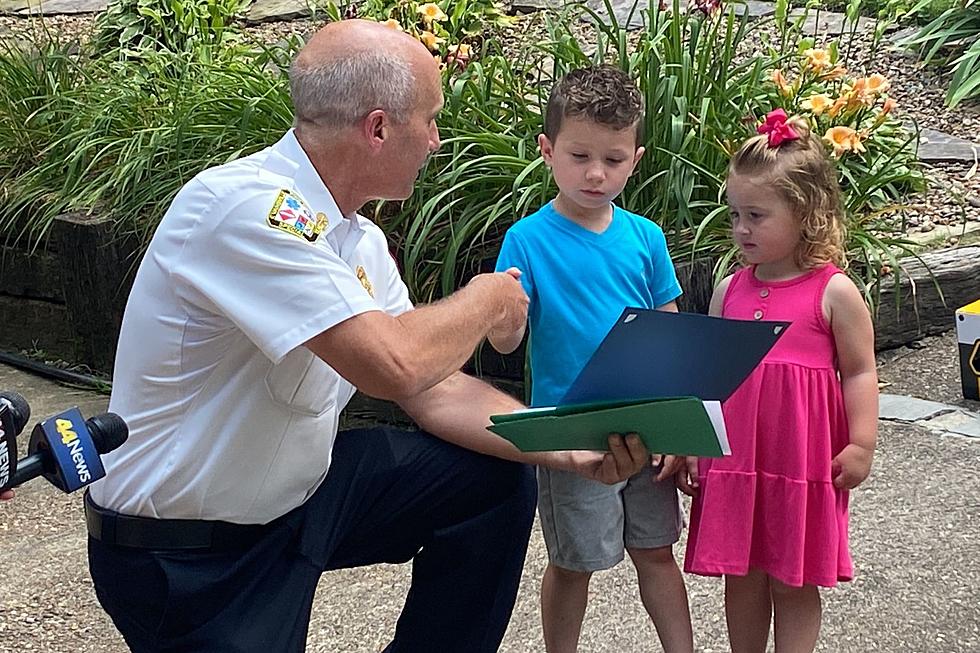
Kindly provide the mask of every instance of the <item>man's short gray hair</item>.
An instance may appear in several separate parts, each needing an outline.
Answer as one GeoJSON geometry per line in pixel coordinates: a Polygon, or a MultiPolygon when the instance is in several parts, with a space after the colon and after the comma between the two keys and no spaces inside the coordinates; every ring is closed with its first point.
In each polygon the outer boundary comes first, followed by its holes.
{"type": "Polygon", "coordinates": [[[406,122],[414,100],[414,76],[407,62],[400,57],[391,53],[361,51],[322,63],[310,63],[297,59],[291,66],[289,72],[290,89],[297,123],[307,121],[329,128],[339,128],[353,125],[372,111],[379,109],[386,111],[395,122],[406,122]]]}

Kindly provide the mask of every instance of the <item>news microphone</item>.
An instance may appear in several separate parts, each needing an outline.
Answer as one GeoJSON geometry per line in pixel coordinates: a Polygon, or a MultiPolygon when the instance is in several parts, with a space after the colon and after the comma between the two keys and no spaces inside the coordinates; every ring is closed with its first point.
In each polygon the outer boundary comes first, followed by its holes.
{"type": "Polygon", "coordinates": [[[15,472],[11,474],[8,483],[0,485],[0,491],[20,485],[38,476],[42,476],[59,489],[66,493],[72,492],[105,476],[105,471],[99,456],[118,448],[128,437],[128,427],[121,417],[112,413],[106,413],[84,420],[78,408],[73,407],[37,424],[33,430],[29,442],[28,457],[17,462],[15,472]]]}
{"type": "Polygon", "coordinates": [[[30,408],[28,402],[20,394],[10,391],[0,392],[0,488],[5,487],[17,469],[17,453],[16,438],[26,425],[30,416],[30,408]]]}

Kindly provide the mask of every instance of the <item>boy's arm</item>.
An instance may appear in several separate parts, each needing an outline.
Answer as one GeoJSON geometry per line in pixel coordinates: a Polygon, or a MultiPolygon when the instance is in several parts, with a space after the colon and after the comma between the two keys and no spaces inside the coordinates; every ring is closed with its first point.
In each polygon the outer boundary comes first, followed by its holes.
{"type": "Polygon", "coordinates": [[[825,314],[829,317],[831,328],[836,345],[839,371],[851,443],[835,457],[833,467],[834,485],[839,488],[853,489],[869,475],[877,437],[878,407],[878,393],[873,326],[869,310],[856,286],[846,276],[839,274],[831,278],[824,295],[825,314]]]}

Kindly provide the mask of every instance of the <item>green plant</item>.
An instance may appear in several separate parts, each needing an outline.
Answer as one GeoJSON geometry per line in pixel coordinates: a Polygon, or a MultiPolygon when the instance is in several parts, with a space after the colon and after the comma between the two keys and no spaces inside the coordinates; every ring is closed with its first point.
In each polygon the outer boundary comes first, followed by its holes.
{"type": "Polygon", "coordinates": [[[202,53],[206,56],[238,40],[240,32],[234,20],[249,4],[248,0],[112,0],[107,9],[96,21],[96,34],[93,40],[93,51],[100,56],[111,58],[141,58],[146,52],[160,50],[185,53],[202,53]]]}
{"type": "Polygon", "coordinates": [[[574,25],[580,20],[576,9],[547,20],[549,38],[514,57],[484,53],[465,69],[449,77],[446,108],[439,120],[446,139],[420,179],[418,193],[383,223],[402,249],[410,286],[421,300],[447,293],[494,258],[503,232],[514,221],[551,199],[555,190],[537,151],[536,138],[541,130],[542,111],[552,82],[570,69],[601,61],[615,61],[635,77],[647,103],[647,152],[621,200],[624,206],[662,224],[678,257],[714,252],[726,242],[722,222],[727,213],[720,200],[723,174],[732,148],[731,129],[766,99],[762,87],[767,62],[758,56],[737,64],[735,49],[755,29],[740,11],[717,12],[710,2],[697,11],[684,13],[676,1],[671,9],[662,9],[656,1],[645,6],[647,23],[634,47],[630,32],[613,17],[601,18],[592,11],[598,47],[578,41],[574,25]]]}
{"type": "Polygon", "coordinates": [[[0,153],[0,187],[7,181],[31,169],[43,155],[44,150],[49,146],[60,127],[60,122],[66,108],[66,96],[75,88],[88,82],[87,75],[74,52],[78,44],[47,35],[51,37],[31,48],[19,47],[7,40],[0,47],[0,153]]]}
{"type": "Polygon", "coordinates": [[[119,219],[118,228],[147,240],[177,190],[199,171],[260,149],[279,138],[291,124],[291,109],[282,71],[268,64],[274,59],[287,60],[292,55],[265,51],[237,61],[205,62],[167,51],[144,53],[139,65],[89,62],[86,82],[65,91],[38,111],[36,119],[58,124],[32,167],[5,184],[6,202],[0,208],[0,232],[11,238],[29,237],[39,241],[56,215],[72,210],[97,210],[119,219]],[[157,69],[176,73],[146,77],[132,73],[157,69]]]}
{"type": "Polygon", "coordinates": [[[424,30],[456,42],[479,35],[487,28],[509,24],[511,20],[503,10],[502,5],[495,0],[441,0],[437,2],[420,2],[416,0],[365,0],[356,7],[359,16],[381,21],[390,20],[396,21],[401,28],[417,36],[424,30]]]}
{"type": "MultiPolygon", "coordinates": [[[[902,45],[916,49],[925,63],[939,62],[950,67],[952,74],[946,100],[949,107],[954,107],[965,99],[980,97],[980,4],[975,0],[959,0],[957,4],[949,8],[910,37],[902,41],[902,45]]],[[[921,0],[911,11],[920,11],[929,5],[929,0],[921,0]]]]}

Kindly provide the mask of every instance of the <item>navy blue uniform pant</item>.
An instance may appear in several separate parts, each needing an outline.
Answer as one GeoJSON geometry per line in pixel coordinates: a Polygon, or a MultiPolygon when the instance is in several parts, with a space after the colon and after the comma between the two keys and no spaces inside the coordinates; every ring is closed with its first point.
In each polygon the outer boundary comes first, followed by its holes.
{"type": "Polygon", "coordinates": [[[238,547],[206,552],[118,547],[89,537],[89,564],[97,596],[133,651],[158,653],[293,652],[305,650],[311,604],[322,571],[381,563],[413,562],[411,586],[387,652],[474,653],[497,651],[511,614],[523,566],[536,497],[532,468],[471,452],[424,433],[378,428],[340,432],[335,445],[332,465],[324,482],[305,504],[270,524],[257,541],[238,547]]]}

